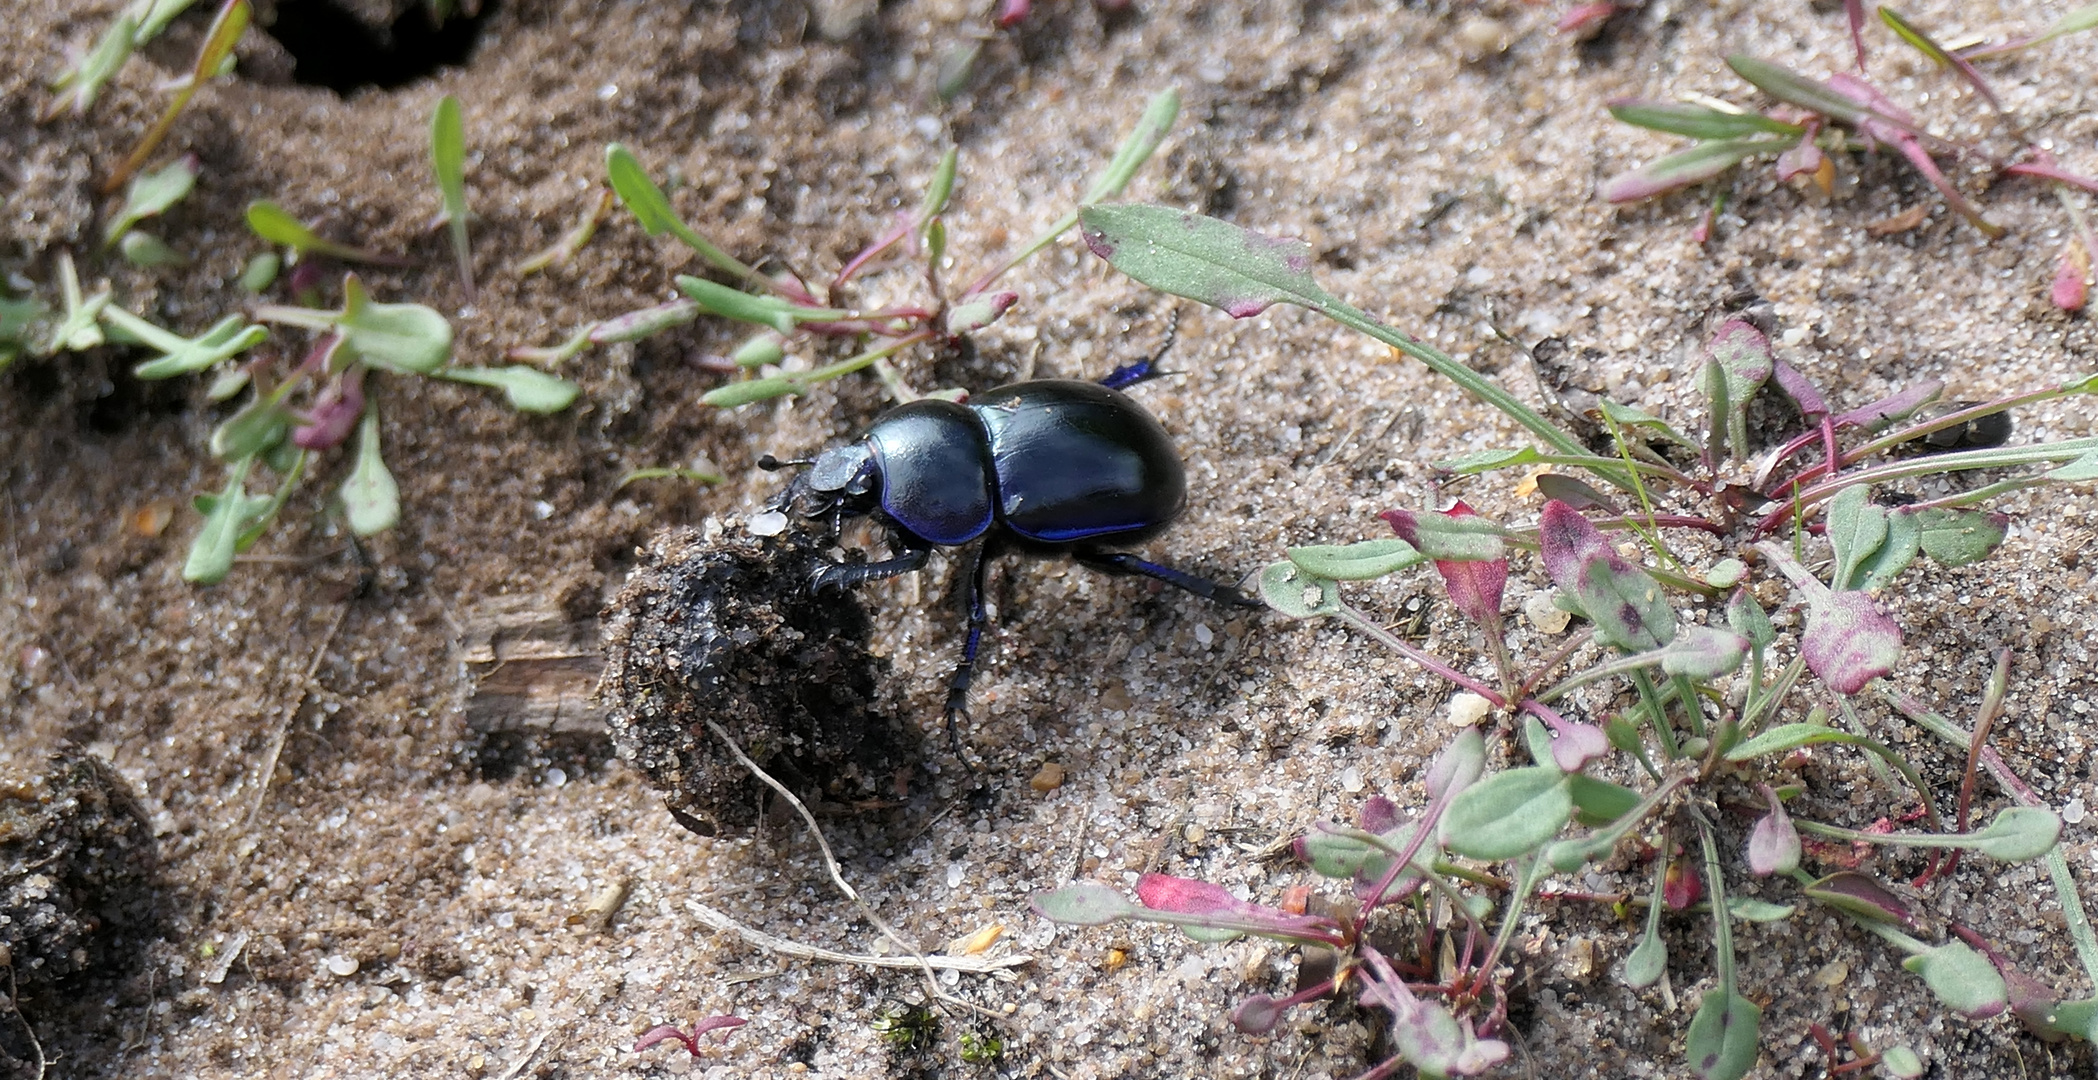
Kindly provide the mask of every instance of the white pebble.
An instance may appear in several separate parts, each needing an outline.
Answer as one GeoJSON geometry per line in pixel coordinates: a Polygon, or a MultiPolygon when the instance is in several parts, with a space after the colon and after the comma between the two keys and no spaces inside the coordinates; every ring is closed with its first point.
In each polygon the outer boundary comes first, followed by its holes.
{"type": "Polygon", "coordinates": [[[360,966],[359,961],[353,957],[338,954],[329,956],[325,961],[325,965],[328,971],[338,977],[346,978],[357,973],[360,966]]]}
{"type": "Polygon", "coordinates": [[[747,522],[747,528],[750,534],[759,537],[768,537],[780,535],[785,531],[788,523],[787,515],[779,511],[765,511],[750,516],[747,522]]]}
{"type": "Polygon", "coordinates": [[[1554,606],[1550,591],[1540,591],[1531,594],[1524,602],[1523,611],[1526,618],[1535,629],[1544,634],[1558,634],[1565,629],[1571,617],[1567,612],[1554,606]]]}
{"type": "Polygon", "coordinates": [[[1485,718],[1491,710],[1491,703],[1485,698],[1467,690],[1453,695],[1449,701],[1447,720],[1452,726],[1465,727],[1475,725],[1485,718]]]}
{"type": "Polygon", "coordinates": [[[2062,807],[2061,816],[2064,823],[2071,825],[2079,824],[2085,818],[2086,808],[2084,800],[2080,796],[2071,799],[2062,807]]]}

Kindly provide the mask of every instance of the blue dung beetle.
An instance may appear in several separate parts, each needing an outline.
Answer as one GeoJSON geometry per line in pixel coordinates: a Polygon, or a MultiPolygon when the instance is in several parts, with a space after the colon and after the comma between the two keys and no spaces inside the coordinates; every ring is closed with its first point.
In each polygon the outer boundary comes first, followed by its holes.
{"type": "Polygon", "coordinates": [[[1121,390],[1156,376],[1155,358],[1117,369],[1098,383],[1065,379],[1030,380],[995,388],[962,404],[938,399],[918,399],[882,413],[858,440],[825,451],[810,462],[782,463],[768,456],[758,463],[769,471],[797,463],[808,466],[767,508],[828,521],[834,539],[847,518],[870,517],[887,527],[892,557],[871,563],[821,563],[812,575],[811,589],[843,588],[922,569],[933,548],[975,544],[967,563],[968,634],[944,708],[951,738],[964,708],[986,615],[983,593],[987,565],[1007,550],[1040,555],[1068,554],[1081,564],[1106,573],[1145,575],[1219,603],[1252,608],[1263,606],[1237,589],[1114,550],[1161,535],[1185,508],[1186,474],[1170,438],[1155,417],[1121,390]]]}

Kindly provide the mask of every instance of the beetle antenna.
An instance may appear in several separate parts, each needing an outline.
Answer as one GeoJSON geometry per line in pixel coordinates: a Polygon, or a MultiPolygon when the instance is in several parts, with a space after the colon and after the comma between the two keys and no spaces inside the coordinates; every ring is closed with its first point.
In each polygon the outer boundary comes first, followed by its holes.
{"type": "Polygon", "coordinates": [[[781,460],[768,453],[760,456],[756,464],[762,471],[773,472],[795,467],[805,467],[813,464],[813,459],[803,459],[781,460]]]}
{"type": "Polygon", "coordinates": [[[1168,328],[1163,345],[1150,357],[1134,364],[1118,366],[1099,382],[1103,385],[1119,390],[1161,377],[1179,373],[1159,369],[1156,365],[1162,360],[1176,342],[1181,309],[1177,305],[1171,311],[1168,328]]]}

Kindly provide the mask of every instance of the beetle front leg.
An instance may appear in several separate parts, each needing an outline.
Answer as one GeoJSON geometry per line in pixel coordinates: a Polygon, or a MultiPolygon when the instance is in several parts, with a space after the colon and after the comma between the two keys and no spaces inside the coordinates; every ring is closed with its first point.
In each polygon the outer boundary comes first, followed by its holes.
{"type": "Polygon", "coordinates": [[[1079,563],[1112,576],[1132,574],[1150,577],[1207,599],[1228,605],[1259,609],[1265,605],[1236,588],[1141,559],[1129,553],[1097,551],[1077,551],[1072,554],[1079,563]]]}
{"type": "Polygon", "coordinates": [[[892,558],[872,563],[845,563],[821,562],[811,576],[810,589],[818,593],[833,588],[841,589],[855,587],[868,581],[883,579],[922,569],[930,554],[930,548],[911,548],[892,558]]]}

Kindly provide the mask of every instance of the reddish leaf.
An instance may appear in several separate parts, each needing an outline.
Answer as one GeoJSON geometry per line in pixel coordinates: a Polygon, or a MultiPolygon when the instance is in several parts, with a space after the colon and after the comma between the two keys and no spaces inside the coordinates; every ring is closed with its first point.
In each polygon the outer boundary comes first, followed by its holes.
{"type": "Polygon", "coordinates": [[[1809,669],[1832,689],[1847,696],[1857,693],[1873,680],[1888,673],[1898,661],[1903,647],[1900,626],[1881,609],[1873,597],[1862,591],[1848,590],[1832,593],[1810,612],[1807,627],[1801,641],[1801,652],[1809,669]]]}

